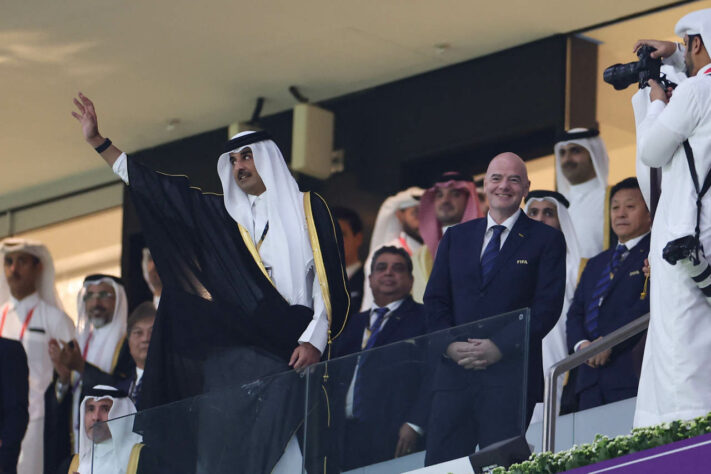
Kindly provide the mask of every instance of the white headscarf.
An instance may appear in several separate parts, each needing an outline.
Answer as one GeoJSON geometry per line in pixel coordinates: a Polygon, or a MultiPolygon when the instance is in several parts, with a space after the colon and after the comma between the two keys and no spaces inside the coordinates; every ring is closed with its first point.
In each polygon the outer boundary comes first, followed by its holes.
{"type": "MultiPolygon", "coordinates": [[[[57,293],[55,286],[55,271],[52,257],[45,245],[39,242],[26,239],[14,238],[8,238],[0,242],[0,255],[4,261],[5,254],[18,251],[32,255],[39,259],[42,265],[42,272],[36,287],[41,299],[50,305],[55,307],[63,311],[63,307],[57,293]]],[[[10,290],[4,275],[0,280],[0,303],[8,301],[10,297],[10,290]]]]}
{"type": "Polygon", "coordinates": [[[558,218],[562,232],[564,236],[566,245],[566,300],[572,301],[577,283],[581,254],[577,238],[569,212],[565,205],[553,197],[548,196],[544,197],[533,197],[528,200],[523,208],[527,215],[531,203],[545,201],[552,203],[556,205],[558,218]]]}
{"type": "Polygon", "coordinates": [[[101,465],[98,470],[96,465],[94,471],[104,474],[125,474],[133,445],[142,442],[142,437],[132,431],[134,419],[132,415],[136,413],[136,408],[127,395],[110,386],[98,385],[92,388],[106,393],[86,396],[82,401],[80,407],[80,447],[79,452],[80,460],[78,472],[82,474],[92,474],[92,459],[95,447],[97,455],[103,449],[110,450],[110,462],[106,465],[101,465]],[[113,401],[108,416],[108,427],[111,433],[111,438],[95,446],[88,436],[84,425],[85,415],[85,407],[87,400],[98,401],[108,399],[113,401]]]}
{"type": "Polygon", "coordinates": [[[700,34],[704,45],[711,45],[711,9],[703,9],[697,11],[691,12],[680,19],[675,26],[675,34],[682,38],[686,35],[695,35],[700,34]]]}
{"type": "MultiPolygon", "coordinates": [[[[578,138],[556,143],[554,147],[557,191],[567,197],[570,197],[570,184],[563,174],[560,161],[560,149],[570,143],[574,143],[586,149],[590,154],[593,166],[596,173],[596,178],[603,189],[607,187],[609,168],[609,158],[603,141],[599,136],[584,138],[578,138]]],[[[582,128],[570,129],[568,133],[584,132],[588,129],[582,128]]]]}
{"type": "Polygon", "coordinates": [[[419,205],[419,199],[425,191],[421,188],[417,187],[411,187],[385,199],[378,212],[370,241],[369,256],[381,247],[388,244],[399,237],[403,229],[401,224],[396,214],[396,211],[405,209],[419,205]]]}
{"type": "MultiPolygon", "coordinates": [[[[308,290],[305,276],[313,259],[304,210],[303,197],[276,144],[272,140],[268,139],[246,145],[222,154],[218,160],[217,169],[223,188],[225,206],[228,213],[234,220],[250,232],[252,240],[256,243],[259,238],[253,228],[253,216],[248,195],[239,188],[235,182],[229,155],[248,147],[252,150],[255,167],[266,188],[264,195],[269,226],[268,236],[263,245],[269,247],[271,255],[275,255],[271,277],[279,293],[291,304],[307,304],[310,308],[313,304],[305,299],[310,293],[310,283],[308,290]]],[[[232,139],[254,133],[252,130],[236,134],[232,139]]]]}
{"type": "Polygon", "coordinates": [[[90,337],[86,360],[106,372],[111,372],[116,348],[121,340],[125,337],[127,328],[128,304],[125,288],[110,277],[97,275],[97,278],[89,277],[84,281],[83,286],[78,295],[77,302],[78,323],[77,328],[77,339],[80,351],[84,352],[87,341],[90,337]],[[106,283],[112,286],[116,294],[113,316],[111,321],[101,328],[94,328],[89,319],[83,299],[89,285],[95,285],[100,283],[106,283]]]}

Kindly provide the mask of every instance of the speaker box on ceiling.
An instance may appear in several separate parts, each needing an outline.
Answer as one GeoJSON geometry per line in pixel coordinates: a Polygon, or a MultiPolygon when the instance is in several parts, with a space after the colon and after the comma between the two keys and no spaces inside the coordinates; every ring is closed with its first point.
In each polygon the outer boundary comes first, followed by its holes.
{"type": "Polygon", "coordinates": [[[333,149],[334,113],[310,104],[303,103],[295,106],[293,112],[292,148],[291,161],[291,170],[321,179],[329,178],[332,169],[333,149]]]}

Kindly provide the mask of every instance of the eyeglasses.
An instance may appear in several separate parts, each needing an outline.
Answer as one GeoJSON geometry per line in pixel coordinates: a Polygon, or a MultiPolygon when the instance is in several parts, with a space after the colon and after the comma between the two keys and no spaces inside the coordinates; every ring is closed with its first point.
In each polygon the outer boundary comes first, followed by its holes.
{"type": "Polygon", "coordinates": [[[102,291],[98,292],[89,292],[85,293],[82,299],[86,302],[92,299],[106,300],[110,299],[115,298],[115,294],[111,292],[107,291],[102,291]]]}

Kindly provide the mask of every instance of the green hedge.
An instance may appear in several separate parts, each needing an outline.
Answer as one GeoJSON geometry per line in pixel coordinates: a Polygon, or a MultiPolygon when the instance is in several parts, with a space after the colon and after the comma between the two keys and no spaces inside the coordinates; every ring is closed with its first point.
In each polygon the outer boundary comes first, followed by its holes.
{"type": "Polygon", "coordinates": [[[568,450],[555,453],[547,452],[532,454],[530,458],[522,463],[513,465],[508,469],[500,467],[493,470],[493,474],[547,474],[558,473],[640,451],[705,434],[711,432],[711,413],[686,422],[677,421],[650,427],[633,429],[630,435],[618,436],[611,439],[603,435],[597,435],[592,443],[574,447],[568,450]]]}

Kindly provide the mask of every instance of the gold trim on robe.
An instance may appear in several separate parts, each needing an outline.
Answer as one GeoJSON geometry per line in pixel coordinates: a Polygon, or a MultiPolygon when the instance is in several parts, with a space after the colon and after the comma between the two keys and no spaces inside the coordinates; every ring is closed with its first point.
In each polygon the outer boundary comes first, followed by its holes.
{"type": "MultiPolygon", "coordinates": [[[[329,324],[329,343],[340,335],[345,327],[348,319],[348,314],[350,310],[350,295],[347,282],[341,271],[343,287],[347,299],[346,315],[341,327],[335,335],[331,335],[332,313],[332,308],[330,298],[330,294],[326,272],[317,232],[313,216],[310,196],[312,192],[304,192],[304,207],[306,219],[314,257],[314,265],[318,276],[327,313],[329,324]]],[[[313,194],[323,202],[328,212],[331,223],[334,241],[338,242],[337,234],[333,217],[324,199],[317,193],[313,194]]],[[[342,269],[346,267],[340,259],[340,252],[338,256],[342,269]]]]}
{"type": "Polygon", "coordinates": [[[332,320],[332,310],[330,294],[325,266],[322,255],[315,224],[312,213],[312,208],[310,200],[310,191],[303,193],[303,202],[309,237],[312,249],[315,270],[318,278],[327,314],[329,325],[329,339],[331,339],[330,335],[330,331],[332,320]]]}
{"type": "Polygon", "coordinates": [[[589,259],[585,258],[581,258],[579,264],[579,266],[577,278],[577,283],[579,283],[583,272],[589,259]]]}
{"type": "Polygon", "coordinates": [[[142,443],[137,443],[132,447],[126,471],[126,474],[136,474],[138,469],[138,465],[140,456],[140,452],[145,445],[142,443]]]}
{"type": "Polygon", "coordinates": [[[126,335],[119,340],[119,341],[116,347],[115,348],[112,360],[111,367],[111,371],[112,373],[115,369],[118,362],[120,353],[123,345],[126,339],[126,335]]]}
{"type": "Polygon", "coordinates": [[[276,288],[274,283],[268,273],[265,266],[247,229],[241,225],[237,224],[241,235],[246,246],[253,258],[261,270],[264,275],[272,284],[276,288]]]}
{"type": "Polygon", "coordinates": [[[68,474],[73,474],[78,471],[80,461],[79,454],[74,454],[71,461],[70,466],[69,464],[68,474]]]}

